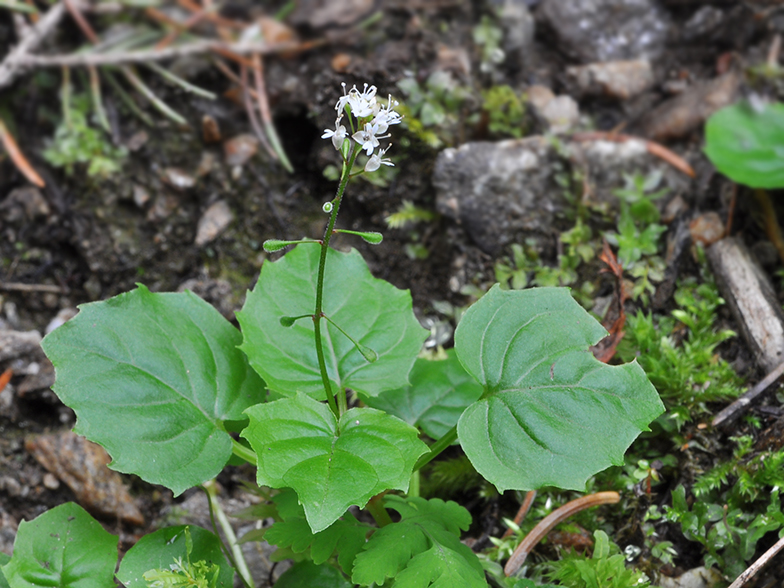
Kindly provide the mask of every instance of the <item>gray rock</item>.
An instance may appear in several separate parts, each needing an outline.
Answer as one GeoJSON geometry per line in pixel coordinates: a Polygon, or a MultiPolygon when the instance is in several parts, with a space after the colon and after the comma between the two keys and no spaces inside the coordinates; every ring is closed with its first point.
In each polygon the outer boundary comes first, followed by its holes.
{"type": "Polygon", "coordinates": [[[17,358],[30,353],[38,349],[42,338],[39,332],[34,330],[25,332],[4,330],[0,332],[0,361],[17,358]]]}
{"type": "Polygon", "coordinates": [[[469,143],[457,148],[449,148],[439,154],[434,169],[433,182],[437,192],[437,207],[440,212],[462,224],[470,236],[481,249],[492,254],[508,244],[522,240],[522,234],[545,236],[550,230],[556,212],[567,203],[556,181],[554,167],[559,162],[555,151],[543,137],[533,137],[528,139],[504,141],[496,143],[484,142],[469,143]]]}
{"type": "Polygon", "coordinates": [[[200,247],[215,240],[234,220],[234,215],[226,201],[221,200],[211,205],[203,214],[198,223],[195,244],[200,247]]]}
{"type": "Polygon", "coordinates": [[[652,59],[661,54],[667,40],[670,23],[668,16],[654,0],[583,0],[576,2],[572,0],[545,0],[541,6],[541,16],[555,32],[562,50],[582,63],[644,58],[652,59]]]}
{"type": "Polygon", "coordinates": [[[568,77],[575,82],[580,95],[602,95],[621,100],[625,100],[641,93],[653,86],[655,79],[650,63],[647,59],[615,61],[568,67],[566,71],[568,77]]]}
{"type": "Polygon", "coordinates": [[[520,60],[524,59],[533,44],[535,32],[535,22],[525,0],[496,0],[493,4],[498,9],[500,17],[500,23],[504,30],[503,48],[506,54],[520,60]]]}

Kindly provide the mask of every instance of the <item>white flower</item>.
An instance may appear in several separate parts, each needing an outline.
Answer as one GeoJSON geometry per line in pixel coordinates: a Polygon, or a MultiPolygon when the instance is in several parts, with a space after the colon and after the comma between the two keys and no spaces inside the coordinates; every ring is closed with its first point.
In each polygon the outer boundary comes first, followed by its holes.
{"type": "Polygon", "coordinates": [[[377,106],[375,95],[377,90],[375,86],[368,87],[366,83],[361,93],[355,86],[349,91],[346,102],[350,105],[352,114],[359,119],[369,117],[375,113],[377,106]]]}
{"type": "Polygon", "coordinates": [[[355,133],[352,137],[356,142],[360,144],[363,150],[365,150],[367,155],[370,156],[375,148],[379,146],[379,142],[377,137],[378,127],[370,123],[366,123],[364,129],[355,133]]]}
{"type": "Polygon", "coordinates": [[[347,131],[344,125],[340,124],[341,117],[340,116],[336,119],[335,126],[335,130],[325,129],[321,139],[331,138],[333,145],[336,150],[340,150],[344,140],[348,135],[347,131]]]}
{"type": "Polygon", "coordinates": [[[395,166],[388,158],[381,159],[386,152],[391,146],[391,144],[385,149],[381,150],[377,153],[372,155],[368,160],[364,167],[364,172],[372,172],[378,170],[382,164],[389,166],[395,166]]]}

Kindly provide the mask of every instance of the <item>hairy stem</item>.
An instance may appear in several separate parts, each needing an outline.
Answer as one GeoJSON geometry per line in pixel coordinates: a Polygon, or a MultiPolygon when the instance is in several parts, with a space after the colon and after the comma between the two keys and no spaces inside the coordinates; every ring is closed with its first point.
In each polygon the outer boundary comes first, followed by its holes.
{"type": "Polygon", "coordinates": [[[342,400],[340,408],[336,403],[327,372],[322,343],[321,326],[321,321],[323,317],[323,292],[325,268],[327,253],[342,199],[354,162],[360,150],[360,145],[355,144],[348,160],[344,166],[342,175],[335,199],[332,202],[333,206],[328,224],[322,242],[318,273],[315,311],[313,316],[317,357],[328,404],[335,415],[339,418],[346,406],[345,389],[338,390],[342,400]]]}
{"type": "Polygon", "coordinates": [[[240,545],[228,519],[217,498],[217,488],[214,480],[210,480],[202,485],[208,497],[212,511],[225,536],[232,554],[236,570],[245,585],[249,588],[254,588],[255,585],[246,562],[240,545]]]}

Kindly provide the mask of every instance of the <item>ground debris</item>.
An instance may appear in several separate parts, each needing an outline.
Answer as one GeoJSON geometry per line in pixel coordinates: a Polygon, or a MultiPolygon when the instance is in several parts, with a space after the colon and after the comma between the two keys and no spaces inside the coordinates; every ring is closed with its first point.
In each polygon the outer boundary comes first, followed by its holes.
{"type": "Polygon", "coordinates": [[[99,446],[67,430],[67,432],[29,437],[25,442],[25,449],[43,466],[71,488],[80,504],[87,510],[99,516],[116,518],[135,525],[144,525],[144,517],[125,487],[119,474],[108,469],[107,465],[112,458],[99,446]]]}

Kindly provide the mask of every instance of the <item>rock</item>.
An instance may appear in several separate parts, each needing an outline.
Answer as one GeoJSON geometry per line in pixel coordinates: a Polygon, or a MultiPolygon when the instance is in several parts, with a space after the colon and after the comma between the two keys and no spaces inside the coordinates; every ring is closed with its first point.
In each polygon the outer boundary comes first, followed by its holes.
{"type": "Polygon", "coordinates": [[[520,61],[524,61],[529,53],[534,42],[535,28],[535,22],[525,0],[501,0],[494,2],[499,15],[500,23],[504,30],[503,49],[508,56],[513,56],[520,61]]]}
{"type": "Polygon", "coordinates": [[[637,60],[615,61],[600,63],[594,63],[582,66],[575,66],[567,68],[566,73],[576,84],[580,95],[602,95],[621,100],[625,100],[640,94],[653,86],[655,79],[650,63],[646,58],[637,60]]]}
{"type": "Polygon", "coordinates": [[[226,164],[232,167],[244,165],[257,151],[259,142],[255,135],[247,134],[241,134],[225,141],[223,145],[225,160],[226,164]]]}
{"type": "Polygon", "coordinates": [[[676,97],[666,101],[644,117],[640,123],[640,128],[643,135],[656,141],[664,141],[683,137],[697,128],[716,111],[725,106],[732,104],[735,100],[742,75],[737,71],[733,70],[715,79],[696,84],[676,97]]]}
{"type": "Polygon", "coordinates": [[[670,25],[670,19],[654,0],[582,0],[578,2],[571,0],[545,0],[540,7],[540,15],[554,32],[563,51],[581,63],[586,63],[645,58],[654,59],[664,51],[670,25]]]}
{"type": "Polygon", "coordinates": [[[7,555],[12,555],[13,551],[13,545],[15,540],[18,524],[14,518],[0,506],[0,552],[4,553],[7,555]]]}
{"type": "Polygon", "coordinates": [[[39,332],[34,330],[25,332],[8,330],[2,330],[0,333],[0,361],[4,361],[22,356],[32,352],[40,348],[41,336],[39,332]]]}
{"type": "Polygon", "coordinates": [[[295,27],[306,26],[316,30],[334,26],[349,26],[366,17],[374,7],[374,0],[344,0],[340,2],[336,2],[329,0],[303,0],[297,3],[297,7],[288,19],[295,27]]]}
{"type": "Polygon", "coordinates": [[[71,307],[67,307],[61,309],[51,321],[47,325],[45,329],[45,334],[48,334],[78,314],[78,309],[71,307]]]}
{"type": "Polygon", "coordinates": [[[692,242],[699,242],[706,246],[711,245],[723,237],[725,226],[717,212],[711,211],[700,215],[691,221],[689,226],[692,242]]]}
{"type": "Polygon", "coordinates": [[[724,581],[721,575],[713,569],[703,567],[699,567],[688,571],[677,577],[673,578],[661,575],[657,583],[660,588],[712,588],[718,585],[724,581]]]}
{"type": "Polygon", "coordinates": [[[441,213],[463,225],[470,236],[483,251],[493,254],[508,244],[522,241],[523,235],[537,234],[542,238],[550,232],[555,213],[567,203],[556,181],[552,163],[557,162],[557,156],[547,140],[541,137],[494,143],[484,142],[467,143],[458,148],[449,148],[440,153],[434,166],[433,183],[437,192],[437,208],[441,213]]]}
{"type": "Polygon", "coordinates": [[[561,134],[570,130],[579,121],[579,109],[577,103],[568,95],[555,96],[548,87],[534,85],[527,90],[528,101],[542,120],[547,124],[548,130],[556,134],[561,134]]]}
{"type": "Polygon", "coordinates": [[[225,199],[211,205],[204,213],[200,219],[197,226],[197,234],[195,240],[195,244],[200,247],[215,240],[234,220],[234,215],[225,199]]]}
{"type": "Polygon", "coordinates": [[[178,190],[187,190],[195,186],[196,180],[192,175],[179,168],[173,167],[164,168],[162,178],[165,183],[178,190]]]}
{"type": "Polygon", "coordinates": [[[720,9],[710,5],[706,5],[697,10],[688,20],[683,26],[682,34],[684,39],[688,41],[696,40],[708,36],[718,29],[722,25],[724,18],[724,12],[720,9]]]}
{"type": "Polygon", "coordinates": [[[177,289],[178,292],[189,290],[204,300],[212,305],[225,317],[229,320],[234,320],[234,312],[240,309],[242,305],[242,300],[237,300],[232,287],[230,283],[224,280],[214,279],[205,276],[202,278],[193,278],[186,281],[179,285],[177,289]]]}
{"type": "Polygon", "coordinates": [[[688,203],[683,198],[680,194],[678,194],[668,202],[662,214],[661,219],[664,224],[669,224],[688,211],[689,207],[688,203]]]}
{"type": "Polygon", "coordinates": [[[144,208],[150,199],[150,195],[148,190],[144,187],[138,184],[133,184],[133,200],[137,207],[144,208]]]}
{"type": "Polygon", "coordinates": [[[216,119],[212,116],[206,113],[202,118],[202,135],[203,141],[207,144],[220,142],[222,137],[219,125],[216,119]]]}
{"type": "Polygon", "coordinates": [[[144,517],[125,487],[119,474],[108,469],[107,465],[110,461],[109,455],[99,446],[71,432],[67,431],[59,434],[39,435],[25,440],[25,448],[41,465],[67,485],[74,493],[78,501],[85,509],[98,516],[117,518],[134,525],[144,525],[144,517]]]}
{"type": "Polygon", "coordinates": [[[0,203],[0,217],[9,223],[14,223],[28,221],[28,222],[47,217],[51,211],[48,203],[38,188],[30,186],[13,189],[0,203]]]}

